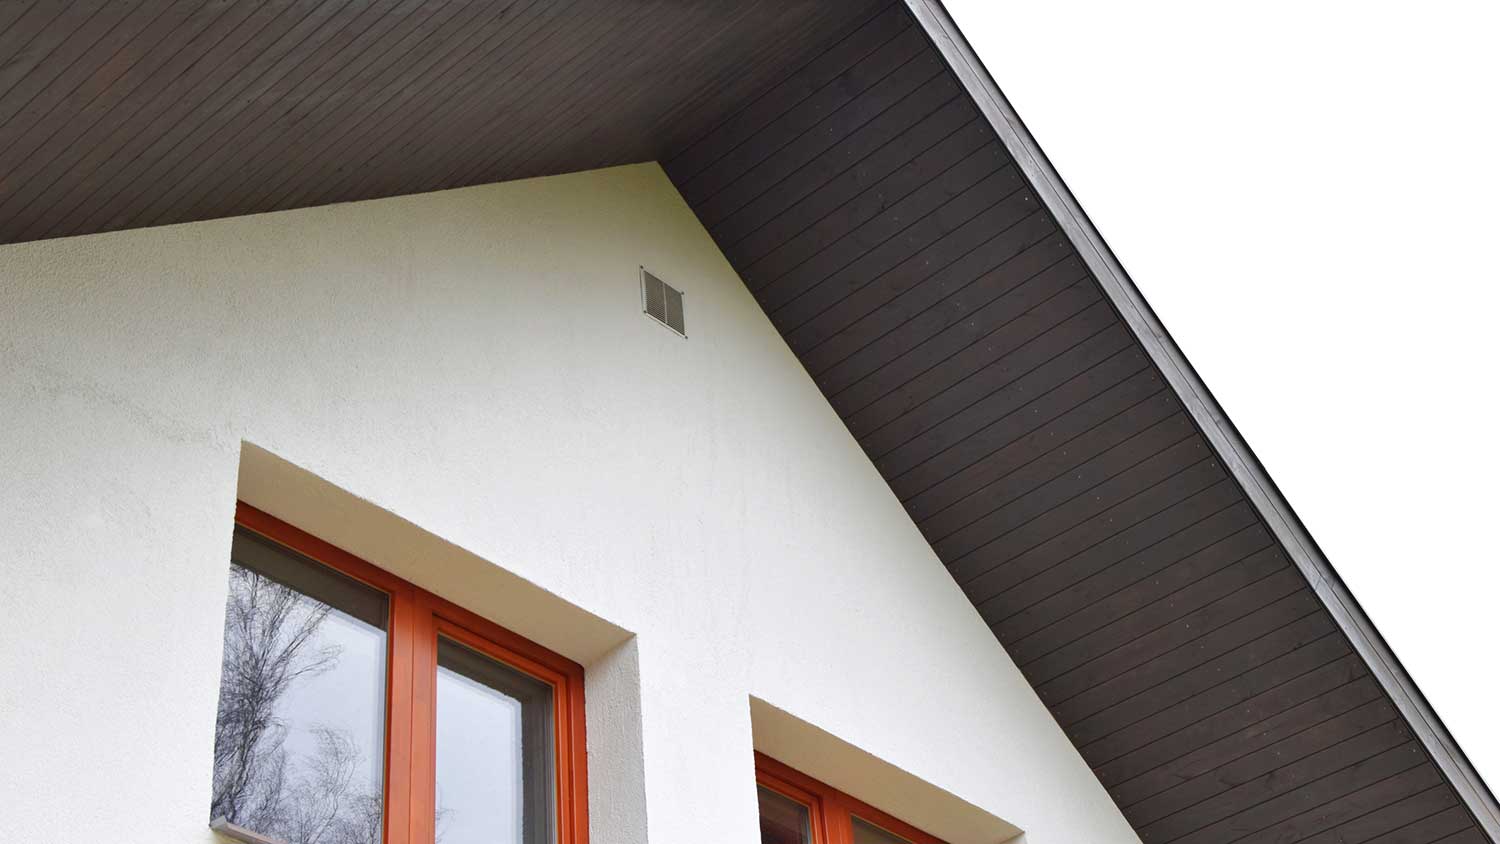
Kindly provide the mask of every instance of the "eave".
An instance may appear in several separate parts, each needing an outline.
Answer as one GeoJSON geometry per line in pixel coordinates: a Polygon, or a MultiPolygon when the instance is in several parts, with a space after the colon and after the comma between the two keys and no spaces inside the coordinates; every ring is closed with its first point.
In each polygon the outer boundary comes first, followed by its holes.
{"type": "Polygon", "coordinates": [[[1390,698],[1491,840],[1500,839],[1500,804],[1292,508],[1264,467],[1117,259],[939,0],[910,0],[910,7],[1013,157],[1017,160],[1113,304],[1152,359],[1255,508],[1390,698]]]}

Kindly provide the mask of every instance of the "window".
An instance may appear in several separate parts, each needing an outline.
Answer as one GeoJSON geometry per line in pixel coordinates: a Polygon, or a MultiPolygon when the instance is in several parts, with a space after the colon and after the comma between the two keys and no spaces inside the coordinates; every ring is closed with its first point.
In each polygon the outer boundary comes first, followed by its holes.
{"type": "Polygon", "coordinates": [[[756,767],[762,844],[944,844],[939,840],[900,820],[762,754],[756,753],[756,767]]]}
{"type": "Polygon", "coordinates": [[[587,832],[581,667],[245,504],[239,504],[232,550],[216,730],[210,820],[216,829],[247,841],[274,840],[305,844],[583,844],[587,832]]]}

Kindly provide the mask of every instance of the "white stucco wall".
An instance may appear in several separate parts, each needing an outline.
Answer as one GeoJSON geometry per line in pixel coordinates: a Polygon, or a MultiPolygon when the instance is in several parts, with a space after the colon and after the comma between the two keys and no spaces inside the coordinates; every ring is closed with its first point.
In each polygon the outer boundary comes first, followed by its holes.
{"type": "MultiPolygon", "coordinates": [[[[642,165],[554,178],[182,226],[0,247],[0,827],[9,841],[204,841],[227,558],[242,442],[250,442],[637,636],[591,669],[603,677],[637,669],[640,701],[613,700],[599,710],[638,712],[645,806],[612,808],[609,817],[644,817],[651,842],[756,842],[750,701],[752,695],[1024,829],[1031,844],[1137,840],[930,550],[879,477],[657,166],[642,165]],[[680,339],[639,313],[638,263],[685,290],[690,340],[680,339]]],[[[605,823],[594,813],[598,844],[639,837],[605,823]]],[[[484,594],[458,594],[434,571],[429,581],[463,604],[487,605],[484,594]]],[[[609,759],[593,760],[592,777],[619,777],[609,759]]],[[[601,729],[610,748],[630,748],[632,738],[601,729]]]]}

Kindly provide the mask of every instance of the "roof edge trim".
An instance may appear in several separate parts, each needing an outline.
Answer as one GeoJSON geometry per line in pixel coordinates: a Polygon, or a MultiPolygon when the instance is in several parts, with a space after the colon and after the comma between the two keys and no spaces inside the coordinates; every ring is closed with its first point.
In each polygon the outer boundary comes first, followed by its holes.
{"type": "Polygon", "coordinates": [[[1488,836],[1500,842],[1500,806],[1492,793],[1307,530],[1078,203],[958,27],[940,0],[903,0],[1069,238],[1113,304],[1182,401],[1197,424],[1338,624],[1488,836]]]}

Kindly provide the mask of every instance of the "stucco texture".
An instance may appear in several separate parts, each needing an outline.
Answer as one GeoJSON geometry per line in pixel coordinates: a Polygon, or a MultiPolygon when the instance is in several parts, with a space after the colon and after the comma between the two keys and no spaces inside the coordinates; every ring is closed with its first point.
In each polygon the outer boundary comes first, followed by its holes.
{"type": "MultiPolygon", "coordinates": [[[[639,741],[602,723],[591,756],[591,789],[623,804],[595,807],[594,841],[756,842],[750,697],[760,699],[1024,829],[1031,844],[1137,840],[659,168],[649,164],[448,192],[0,248],[0,795],[0,827],[9,841],[204,842],[231,522],[244,443],[250,443],[636,636],[610,655],[575,653],[602,676],[629,675],[589,717],[639,719],[639,741]],[[639,264],[686,291],[687,340],[640,314],[639,264]]],[[[428,560],[405,560],[403,573],[467,606],[485,606],[486,582],[455,586],[428,560]]]]}

